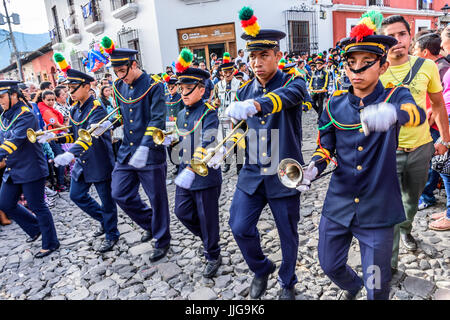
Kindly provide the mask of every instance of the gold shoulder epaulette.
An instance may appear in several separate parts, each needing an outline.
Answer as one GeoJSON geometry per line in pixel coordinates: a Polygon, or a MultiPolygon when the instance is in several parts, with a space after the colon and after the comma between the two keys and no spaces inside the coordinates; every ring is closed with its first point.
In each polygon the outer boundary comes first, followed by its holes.
{"type": "Polygon", "coordinates": [[[98,100],[94,100],[93,102],[94,106],[96,106],[97,107],[102,105],[100,101],[98,100]]]}
{"type": "Polygon", "coordinates": [[[158,76],[156,75],[152,75],[151,78],[156,82],[161,82],[162,79],[158,76]]]}
{"type": "Polygon", "coordinates": [[[343,94],[348,92],[348,90],[336,90],[333,94],[333,96],[339,96],[343,94]]]}
{"type": "Polygon", "coordinates": [[[391,82],[390,82],[384,87],[387,89],[391,89],[397,87],[391,82]]]}
{"type": "Polygon", "coordinates": [[[20,109],[24,112],[30,112],[30,109],[28,107],[24,106],[20,109]]]}
{"type": "Polygon", "coordinates": [[[216,108],[215,107],[208,103],[205,103],[205,104],[210,110],[214,110],[215,112],[216,108]]]}
{"type": "Polygon", "coordinates": [[[244,87],[249,84],[252,80],[253,79],[249,80],[240,86],[240,89],[244,87]]]}

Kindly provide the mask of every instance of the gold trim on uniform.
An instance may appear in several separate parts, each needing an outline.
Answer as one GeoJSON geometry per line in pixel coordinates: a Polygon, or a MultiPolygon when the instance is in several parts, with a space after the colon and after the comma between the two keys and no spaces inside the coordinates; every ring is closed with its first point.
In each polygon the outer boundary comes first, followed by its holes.
{"type": "Polygon", "coordinates": [[[4,149],[6,151],[10,154],[14,153],[13,152],[13,150],[7,146],[3,145],[1,145],[0,148],[4,149]]]}
{"type": "Polygon", "coordinates": [[[11,148],[15,151],[17,150],[17,146],[11,142],[9,141],[4,141],[4,144],[11,148]]]}
{"type": "Polygon", "coordinates": [[[385,46],[379,43],[369,42],[358,42],[350,44],[345,47],[344,51],[348,51],[349,48],[356,46],[360,46],[364,45],[371,46],[375,46],[381,48],[385,53],[386,51],[386,50],[385,46]]]}

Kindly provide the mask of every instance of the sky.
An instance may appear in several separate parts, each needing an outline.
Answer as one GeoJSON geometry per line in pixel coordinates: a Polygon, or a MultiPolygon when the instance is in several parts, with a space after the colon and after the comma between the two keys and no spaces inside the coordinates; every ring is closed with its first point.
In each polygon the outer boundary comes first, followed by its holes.
{"type": "MultiPolygon", "coordinates": [[[[47,16],[45,8],[44,0],[6,0],[7,5],[9,14],[16,13],[20,15],[21,25],[12,25],[13,31],[34,34],[48,33],[49,28],[48,23],[47,16]]],[[[5,14],[5,12],[3,4],[3,0],[0,0],[0,13],[5,14]]],[[[0,28],[8,30],[8,25],[0,26],[0,28]]]]}

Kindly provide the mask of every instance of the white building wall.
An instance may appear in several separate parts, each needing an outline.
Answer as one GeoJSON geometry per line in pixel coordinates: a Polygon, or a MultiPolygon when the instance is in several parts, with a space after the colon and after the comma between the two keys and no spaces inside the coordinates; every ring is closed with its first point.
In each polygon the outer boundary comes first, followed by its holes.
{"type": "MultiPolygon", "coordinates": [[[[110,0],[100,0],[99,4],[105,28],[103,33],[97,36],[85,31],[84,22],[81,11],[81,5],[87,4],[88,0],[74,0],[78,28],[82,37],[82,42],[76,46],[66,41],[62,22],[60,22],[61,31],[64,41],[64,48],[63,52],[69,61],[71,50],[80,51],[87,51],[92,40],[99,42],[104,36],[108,36],[117,42],[117,33],[123,26],[127,28],[138,29],[143,65],[147,72],[154,73],[162,72],[164,66],[172,64],[177,58],[179,51],[177,29],[188,28],[235,22],[237,49],[245,48],[245,42],[239,38],[242,32],[238,16],[238,12],[242,6],[248,5],[253,8],[262,28],[276,29],[288,32],[283,11],[299,6],[303,3],[319,11],[319,5],[314,4],[310,1],[298,0],[221,0],[188,5],[185,0],[135,0],[139,7],[137,18],[125,23],[112,17],[110,0]]],[[[333,45],[332,16],[330,8],[323,8],[327,13],[327,20],[320,20],[317,13],[319,50],[326,50],[333,45]]],[[[69,9],[66,0],[45,0],[49,25],[49,29],[53,29],[54,25],[51,8],[56,4],[59,20],[69,17],[69,9]]],[[[282,40],[281,45],[281,51],[287,51],[287,40],[282,40]]],[[[320,4],[329,5],[332,0],[319,0],[320,4]]]]}

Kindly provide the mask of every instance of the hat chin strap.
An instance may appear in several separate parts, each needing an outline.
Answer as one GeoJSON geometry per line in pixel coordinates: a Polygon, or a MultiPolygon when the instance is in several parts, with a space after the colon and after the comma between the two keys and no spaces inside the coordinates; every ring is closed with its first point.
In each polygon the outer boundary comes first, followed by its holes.
{"type": "Polygon", "coordinates": [[[131,61],[127,63],[127,71],[124,77],[120,78],[120,80],[124,81],[125,79],[128,75],[131,69],[132,63],[134,61],[131,61]]]}
{"type": "Polygon", "coordinates": [[[363,72],[375,65],[377,62],[381,60],[381,56],[378,56],[376,60],[375,60],[369,64],[361,68],[356,70],[351,68],[348,69],[350,69],[352,73],[358,74],[363,72]]]}
{"type": "Polygon", "coordinates": [[[80,83],[78,87],[74,90],[70,92],[71,95],[75,94],[80,88],[83,84],[84,83],[80,83]]]}
{"type": "Polygon", "coordinates": [[[200,82],[197,82],[195,86],[190,92],[186,94],[182,94],[182,96],[186,97],[192,94],[198,86],[199,86],[200,82]]]}

